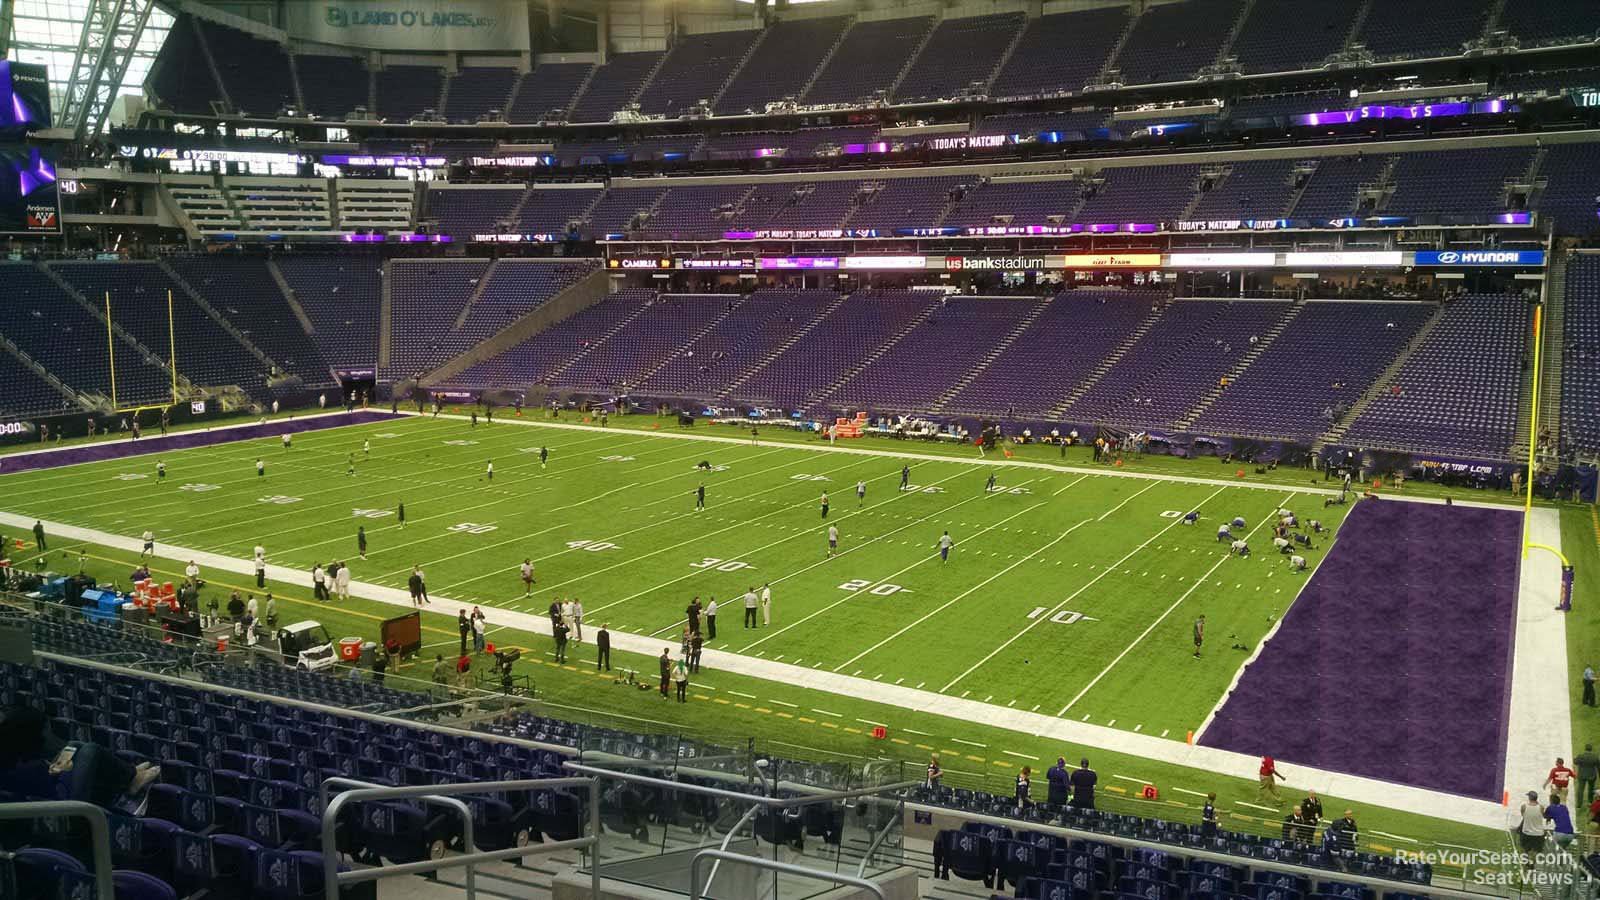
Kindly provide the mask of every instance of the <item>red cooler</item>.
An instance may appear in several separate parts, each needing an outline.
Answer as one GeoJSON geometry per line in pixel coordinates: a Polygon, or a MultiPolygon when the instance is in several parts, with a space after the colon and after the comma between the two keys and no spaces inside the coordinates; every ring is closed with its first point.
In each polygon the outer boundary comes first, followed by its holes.
{"type": "Polygon", "coordinates": [[[338,645],[339,660],[348,662],[359,662],[361,655],[362,638],[357,637],[347,637],[339,640],[338,645]]]}

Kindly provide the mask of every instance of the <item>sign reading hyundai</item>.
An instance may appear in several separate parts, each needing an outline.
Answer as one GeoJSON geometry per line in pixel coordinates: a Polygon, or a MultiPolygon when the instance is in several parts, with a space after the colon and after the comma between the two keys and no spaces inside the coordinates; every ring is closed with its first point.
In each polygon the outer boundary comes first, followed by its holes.
{"type": "Polygon", "coordinates": [[[1545,266],[1545,252],[1541,250],[1446,250],[1442,251],[1419,251],[1415,253],[1414,264],[1418,266],[1475,266],[1540,267],[1545,266]]]}

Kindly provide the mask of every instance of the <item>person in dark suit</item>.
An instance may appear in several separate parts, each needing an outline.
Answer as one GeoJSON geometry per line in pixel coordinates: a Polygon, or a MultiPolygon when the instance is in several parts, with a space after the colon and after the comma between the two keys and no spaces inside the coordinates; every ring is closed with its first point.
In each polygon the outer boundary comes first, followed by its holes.
{"type": "Polygon", "coordinates": [[[472,630],[471,625],[467,616],[466,610],[463,608],[458,611],[458,628],[460,639],[460,650],[458,655],[466,655],[467,651],[467,642],[472,630]]]}
{"type": "Polygon", "coordinates": [[[672,665],[669,653],[671,648],[664,648],[659,660],[659,684],[660,696],[664,699],[669,699],[669,684],[671,679],[672,665]]]}
{"type": "Polygon", "coordinates": [[[603,623],[596,637],[597,657],[597,670],[611,671],[610,659],[610,639],[607,623],[603,623]]]}
{"type": "Polygon", "coordinates": [[[45,531],[41,521],[36,520],[32,530],[39,550],[43,551],[47,550],[47,545],[45,531]]]}

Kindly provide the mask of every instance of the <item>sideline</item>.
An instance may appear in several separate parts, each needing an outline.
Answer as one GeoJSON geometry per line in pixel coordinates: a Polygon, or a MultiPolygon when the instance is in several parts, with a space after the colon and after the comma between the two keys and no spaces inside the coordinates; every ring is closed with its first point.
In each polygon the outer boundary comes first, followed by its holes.
{"type": "MultiPolygon", "coordinates": [[[[1254,779],[1259,764],[1255,757],[982,702],[729,652],[706,649],[705,665],[724,671],[876,702],[933,715],[985,722],[993,727],[1114,751],[1244,779],[1254,779]]],[[[1289,770],[1294,789],[1313,789],[1356,802],[1492,828],[1506,827],[1508,812],[1501,804],[1379,780],[1295,766],[1289,770]]],[[[46,530],[60,539],[95,543],[135,553],[143,546],[138,539],[81,527],[45,521],[46,530]]],[[[193,559],[201,566],[244,576],[254,576],[253,561],[168,544],[162,550],[167,557],[193,559]]],[[[544,636],[551,634],[549,617],[479,603],[496,623],[544,636]]],[[[407,591],[363,582],[351,582],[352,594],[407,610],[413,608],[407,591]]],[[[663,642],[643,635],[612,631],[612,644],[618,650],[653,656],[663,642]]],[[[269,563],[268,578],[298,584],[308,576],[300,570],[269,563]]],[[[27,530],[35,520],[0,511],[0,524],[27,530]]],[[[441,595],[434,597],[444,606],[460,602],[441,595]]]]}
{"type": "MultiPolygon", "coordinates": [[[[1566,614],[1555,610],[1560,584],[1560,563],[1553,553],[1534,552],[1520,560],[1511,685],[1505,742],[1503,787],[1514,806],[1528,790],[1540,790],[1557,756],[1570,762],[1580,748],[1573,746],[1566,633],[1566,614]]],[[[1535,508],[1528,524],[1528,540],[1561,548],[1560,510],[1535,508]]]]}

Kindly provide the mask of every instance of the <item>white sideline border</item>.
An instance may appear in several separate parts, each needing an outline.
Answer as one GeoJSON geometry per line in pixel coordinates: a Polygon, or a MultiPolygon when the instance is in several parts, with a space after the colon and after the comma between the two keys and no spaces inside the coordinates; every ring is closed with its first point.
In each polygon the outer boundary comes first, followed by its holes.
{"type": "MultiPolygon", "coordinates": [[[[1257,777],[1257,757],[902,686],[707,648],[704,661],[714,669],[870,701],[944,717],[986,722],[996,727],[1249,780],[1257,777]]],[[[1564,623],[1560,617],[1530,616],[1542,600],[1532,575],[1541,572],[1552,609],[1559,566],[1530,560],[1522,565],[1514,675],[1506,760],[1508,790],[1555,755],[1572,756],[1570,751],[1552,753],[1548,747],[1570,745],[1570,724],[1566,712],[1564,623]],[[1537,708],[1543,712],[1536,724],[1518,728],[1517,715],[1537,708]],[[1564,686],[1555,697],[1546,687],[1552,683],[1564,686]]],[[[1507,828],[1513,813],[1501,804],[1398,783],[1293,765],[1286,774],[1294,789],[1316,790],[1350,801],[1497,829],[1507,828]]],[[[781,442],[786,448],[941,463],[966,463],[1172,482],[1337,496],[1339,490],[1101,469],[1015,460],[968,459],[873,449],[781,442]]],[[[606,428],[573,423],[503,420],[502,424],[743,445],[749,442],[737,437],[606,428]]],[[[548,637],[552,633],[548,617],[437,596],[442,608],[452,604],[481,606],[497,624],[548,637]]],[[[143,547],[140,539],[44,520],[47,531],[61,538],[95,543],[134,553],[143,547]]],[[[169,544],[163,546],[164,557],[192,559],[204,567],[246,576],[254,575],[254,562],[169,544]]],[[[407,609],[413,608],[407,591],[353,580],[352,595],[407,609]]],[[[614,648],[654,657],[656,648],[670,643],[642,635],[612,631],[614,648]]],[[[1559,543],[1559,517],[1553,509],[1535,509],[1535,533],[1556,547],[1559,543]]],[[[269,563],[266,574],[274,580],[297,584],[308,575],[300,570],[269,563]]],[[[28,530],[36,519],[0,511],[0,524],[28,530]]],[[[1460,500],[1461,504],[1502,509],[1507,505],[1460,500]]],[[[1386,499],[1420,502],[1442,501],[1386,495],[1386,499]]],[[[468,416],[452,414],[438,416],[467,422],[468,416]]],[[[401,415],[428,418],[432,415],[401,411],[401,415]]]]}

